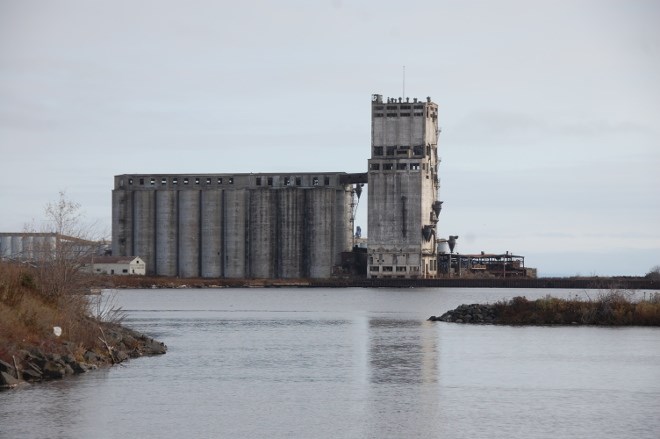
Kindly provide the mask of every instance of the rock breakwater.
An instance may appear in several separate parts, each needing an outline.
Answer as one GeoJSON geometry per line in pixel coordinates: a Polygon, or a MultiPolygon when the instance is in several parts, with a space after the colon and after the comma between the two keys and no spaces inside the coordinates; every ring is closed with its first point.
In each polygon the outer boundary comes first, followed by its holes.
{"type": "Polygon", "coordinates": [[[54,341],[20,351],[12,357],[12,362],[0,361],[0,389],[12,388],[29,383],[55,379],[60,379],[103,367],[121,363],[131,358],[145,356],[166,354],[167,348],[165,344],[128,328],[114,324],[105,324],[99,327],[98,339],[102,342],[95,348],[86,348],[79,344],[65,342],[58,346],[54,346],[54,341]]]}
{"type": "Polygon", "coordinates": [[[432,316],[427,320],[432,321],[440,321],[458,323],[489,324],[494,324],[498,323],[498,314],[495,305],[483,304],[464,304],[453,310],[450,310],[438,317],[432,316]]]}

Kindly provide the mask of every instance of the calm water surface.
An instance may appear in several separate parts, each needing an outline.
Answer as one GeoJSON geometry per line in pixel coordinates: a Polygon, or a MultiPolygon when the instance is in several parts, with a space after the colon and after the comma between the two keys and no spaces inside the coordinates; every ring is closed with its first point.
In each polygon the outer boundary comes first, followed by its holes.
{"type": "Polygon", "coordinates": [[[0,394],[0,438],[256,438],[391,438],[414,437],[465,438],[659,438],[660,429],[660,328],[528,327],[473,326],[424,321],[429,315],[438,315],[462,303],[492,302],[524,293],[530,299],[551,293],[555,296],[585,295],[585,291],[563,290],[447,289],[238,289],[176,290],[123,290],[116,293],[116,302],[128,312],[127,324],[168,344],[167,355],[133,360],[122,366],[0,394]]]}

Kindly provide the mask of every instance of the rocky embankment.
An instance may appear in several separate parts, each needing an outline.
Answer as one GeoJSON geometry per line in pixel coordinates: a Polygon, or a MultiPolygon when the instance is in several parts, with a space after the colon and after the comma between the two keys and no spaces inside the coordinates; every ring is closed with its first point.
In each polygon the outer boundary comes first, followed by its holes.
{"type": "Polygon", "coordinates": [[[99,327],[99,334],[100,348],[86,349],[72,343],[65,342],[59,349],[60,353],[53,352],[52,346],[36,347],[20,351],[17,355],[13,355],[11,363],[0,360],[0,389],[16,387],[26,383],[63,378],[67,376],[84,373],[90,370],[121,363],[129,359],[144,356],[164,354],[168,348],[163,343],[125,327],[118,325],[105,324],[103,328],[99,327]]]}
{"type": "Polygon", "coordinates": [[[438,321],[458,323],[489,324],[494,324],[498,323],[498,314],[494,305],[485,304],[472,304],[468,305],[464,304],[453,310],[448,311],[439,317],[432,316],[427,320],[432,321],[438,321]]]}

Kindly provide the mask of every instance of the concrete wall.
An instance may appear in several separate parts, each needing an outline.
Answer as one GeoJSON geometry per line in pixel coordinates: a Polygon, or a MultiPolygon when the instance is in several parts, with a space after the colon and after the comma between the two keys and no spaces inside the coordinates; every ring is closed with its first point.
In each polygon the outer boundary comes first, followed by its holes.
{"type": "Polygon", "coordinates": [[[113,193],[113,256],[139,255],[145,260],[148,274],[188,277],[262,278],[326,278],[332,276],[333,266],[341,264],[341,252],[350,250],[352,234],[350,219],[351,185],[340,182],[342,174],[316,174],[152,175],[116,175],[113,193]]]}

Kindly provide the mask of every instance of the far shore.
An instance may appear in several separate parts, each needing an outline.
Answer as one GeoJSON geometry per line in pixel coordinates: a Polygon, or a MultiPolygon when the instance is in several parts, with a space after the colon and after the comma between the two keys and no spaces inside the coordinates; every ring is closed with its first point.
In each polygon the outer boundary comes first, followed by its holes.
{"type": "Polygon", "coordinates": [[[328,279],[248,279],[210,278],[184,278],[157,276],[124,276],[96,275],[91,282],[96,289],[190,288],[311,288],[315,287],[336,288],[356,287],[361,288],[377,288],[381,287],[398,288],[547,288],[614,289],[633,289],[660,290],[660,281],[643,277],[577,277],[555,278],[459,278],[413,279],[368,279],[361,277],[340,277],[328,279]]]}

